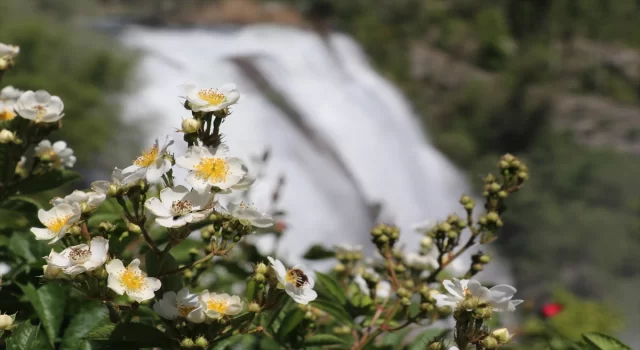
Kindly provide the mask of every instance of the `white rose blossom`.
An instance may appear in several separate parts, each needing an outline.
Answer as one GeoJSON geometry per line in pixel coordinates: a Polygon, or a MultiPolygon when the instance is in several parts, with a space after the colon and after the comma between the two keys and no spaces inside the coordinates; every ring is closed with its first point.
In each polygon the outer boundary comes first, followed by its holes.
{"type": "Polygon", "coordinates": [[[523,302],[523,300],[511,300],[517,290],[513,287],[508,285],[499,285],[495,286],[490,289],[484,287],[476,280],[459,280],[454,278],[453,280],[444,280],[443,285],[450,294],[438,294],[434,296],[437,302],[437,307],[449,306],[455,308],[463,301],[469,297],[479,298],[480,302],[487,303],[495,312],[515,311],[515,307],[523,302]]]}
{"type": "Polygon", "coordinates": [[[20,50],[21,49],[17,46],[0,43],[0,58],[13,58],[19,54],[20,50]]]}
{"type": "Polygon", "coordinates": [[[57,197],[53,198],[51,202],[54,205],[65,203],[69,204],[78,203],[80,206],[83,212],[90,211],[97,208],[103,203],[106,198],[106,194],[92,191],[87,192],[75,190],[70,194],[63,198],[57,197]]]}
{"type": "Polygon", "coordinates": [[[230,203],[228,204],[226,210],[229,214],[239,219],[245,220],[249,221],[252,225],[256,227],[263,228],[269,227],[273,225],[274,221],[271,215],[259,211],[252,205],[248,205],[243,202],[239,203],[240,204],[230,203]]]}
{"type": "Polygon", "coordinates": [[[12,104],[16,102],[19,98],[22,95],[23,91],[15,88],[12,86],[7,86],[0,90],[0,102],[3,102],[12,104]]]}
{"type": "Polygon", "coordinates": [[[27,91],[22,94],[16,102],[14,107],[16,112],[22,117],[33,121],[37,123],[43,122],[45,123],[58,122],[64,115],[63,113],[64,105],[61,99],[57,96],[51,96],[47,91],[41,90],[37,91],[27,91]]]}
{"type": "Polygon", "coordinates": [[[235,295],[232,296],[225,293],[221,294],[211,293],[207,290],[200,293],[200,304],[207,317],[214,319],[219,319],[226,315],[230,315],[230,316],[238,314],[243,309],[243,304],[240,298],[235,295]]]}
{"type": "Polygon", "coordinates": [[[228,149],[227,145],[221,145],[216,148],[210,148],[199,146],[191,146],[185,155],[176,158],[176,165],[190,171],[185,180],[198,191],[205,191],[211,186],[215,186],[223,190],[230,188],[240,182],[246,173],[242,166],[240,159],[233,157],[227,157],[228,149]]]}
{"type": "Polygon", "coordinates": [[[170,228],[181,227],[189,223],[203,220],[213,211],[213,195],[205,192],[203,193],[193,190],[189,190],[185,187],[180,185],[173,188],[166,188],[160,191],[159,198],[154,197],[149,199],[145,202],[145,207],[156,216],[155,220],[159,225],[170,228]]]}
{"type": "Polygon", "coordinates": [[[315,282],[313,278],[304,273],[305,269],[303,265],[297,265],[288,270],[285,267],[279,260],[268,257],[269,260],[276,274],[278,281],[283,286],[286,293],[297,303],[305,305],[317,298],[317,294],[313,289],[315,282]]]}
{"type": "MultiPolygon", "coordinates": [[[[109,195],[109,191],[112,186],[116,190],[122,189],[127,185],[134,181],[139,180],[143,177],[141,176],[137,178],[134,176],[126,176],[122,174],[122,169],[115,168],[111,175],[111,180],[109,181],[102,180],[96,181],[91,184],[91,187],[95,192],[106,195],[109,195]]],[[[136,176],[142,175],[137,173],[136,176]]]]}
{"type": "Polygon", "coordinates": [[[153,310],[162,317],[169,320],[174,320],[179,317],[184,318],[193,323],[202,323],[206,317],[197,294],[191,294],[188,288],[182,288],[178,293],[171,291],[165,292],[162,298],[158,302],[153,305],[153,310]]]}
{"type": "Polygon", "coordinates": [[[108,273],[108,282],[107,287],[111,289],[115,292],[120,295],[126,294],[137,302],[139,302],[153,298],[155,293],[161,286],[161,282],[158,278],[148,277],[139,267],[140,263],[139,259],[135,259],[125,268],[122,261],[118,259],[115,259],[106,264],[106,270],[108,273]]]}
{"type": "Polygon", "coordinates": [[[223,109],[238,102],[240,95],[235,85],[236,84],[226,84],[218,89],[206,89],[200,88],[193,84],[185,84],[180,86],[180,88],[184,94],[182,97],[186,99],[191,110],[195,112],[214,112],[223,109]]]}
{"type": "Polygon", "coordinates": [[[59,253],[53,251],[44,259],[48,262],[48,267],[60,268],[66,274],[73,276],[77,275],[86,271],[91,271],[96,269],[103,265],[106,261],[108,256],[109,243],[104,237],[95,237],[91,240],[89,245],[83,244],[72,246],[65,249],[59,253]]]}
{"type": "Polygon", "coordinates": [[[48,211],[41,209],[38,212],[38,218],[45,228],[31,228],[31,232],[34,233],[36,240],[50,240],[49,244],[53,244],[65,236],[69,231],[71,227],[79,221],[81,214],[81,207],[77,204],[71,204],[63,203],[53,207],[48,211]]]}
{"type": "Polygon", "coordinates": [[[58,141],[52,144],[49,140],[42,140],[35,148],[35,152],[38,157],[46,159],[52,163],[55,168],[61,169],[65,167],[70,168],[74,165],[77,160],[72,149],[67,147],[66,141],[58,141]]]}
{"type": "Polygon", "coordinates": [[[156,139],[154,145],[146,151],[134,161],[132,165],[122,170],[122,173],[125,177],[124,182],[128,183],[145,177],[149,183],[156,183],[161,181],[162,176],[172,168],[171,161],[165,157],[167,154],[167,149],[175,141],[169,136],[167,136],[163,145],[160,147],[158,138],[156,139]]]}

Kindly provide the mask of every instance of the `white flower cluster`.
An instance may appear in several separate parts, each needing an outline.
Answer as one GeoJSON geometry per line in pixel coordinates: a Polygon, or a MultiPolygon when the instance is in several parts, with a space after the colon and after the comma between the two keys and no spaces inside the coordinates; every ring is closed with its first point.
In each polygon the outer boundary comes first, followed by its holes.
{"type": "Polygon", "coordinates": [[[453,308],[460,307],[462,302],[469,298],[478,298],[479,302],[489,305],[493,311],[499,312],[503,312],[507,311],[511,312],[515,311],[515,307],[523,302],[523,300],[511,300],[517,291],[514,287],[507,285],[498,285],[489,289],[483,286],[476,280],[459,280],[454,278],[453,280],[447,280],[443,281],[443,286],[450,294],[439,294],[434,296],[437,302],[438,307],[449,306],[453,308]]]}
{"type": "Polygon", "coordinates": [[[237,314],[243,309],[243,303],[239,296],[226,294],[227,293],[217,294],[205,290],[198,294],[191,294],[188,288],[184,288],[176,293],[172,291],[164,293],[163,298],[153,305],[153,310],[162,317],[169,320],[174,320],[180,317],[194,323],[201,323],[210,320],[217,320],[227,316],[232,316],[237,314]]]}

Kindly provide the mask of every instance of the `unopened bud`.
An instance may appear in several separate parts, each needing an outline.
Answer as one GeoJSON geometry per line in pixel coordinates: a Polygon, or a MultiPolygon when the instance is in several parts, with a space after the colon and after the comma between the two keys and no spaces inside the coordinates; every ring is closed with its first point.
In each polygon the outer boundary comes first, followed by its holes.
{"type": "Polygon", "coordinates": [[[512,336],[506,328],[495,329],[491,334],[491,336],[495,338],[500,344],[504,344],[508,343],[512,336]]]}
{"type": "Polygon", "coordinates": [[[444,350],[444,347],[442,343],[440,342],[434,342],[430,343],[427,349],[428,350],[444,350]]]}
{"type": "Polygon", "coordinates": [[[451,239],[456,239],[458,236],[459,235],[458,232],[452,230],[447,232],[447,237],[451,239]]]}
{"type": "Polygon", "coordinates": [[[501,188],[501,187],[498,183],[494,182],[489,185],[489,190],[492,192],[498,192],[501,188]]]}
{"type": "Polygon", "coordinates": [[[407,306],[411,305],[411,300],[409,298],[405,297],[401,299],[401,303],[403,306],[407,306]]]}
{"type": "Polygon", "coordinates": [[[482,307],[484,308],[478,308],[473,310],[473,314],[475,318],[480,319],[490,319],[492,315],[492,311],[491,308],[487,307],[482,307]]]}
{"type": "Polygon", "coordinates": [[[471,267],[474,272],[478,272],[483,270],[483,268],[484,268],[482,264],[478,263],[477,264],[473,264],[472,267],[471,267]]]}
{"type": "Polygon", "coordinates": [[[420,304],[420,310],[425,313],[429,313],[433,311],[435,307],[434,306],[433,304],[429,303],[424,303],[420,304]]]}
{"type": "Polygon", "coordinates": [[[211,238],[211,232],[207,230],[201,230],[201,238],[205,241],[209,241],[211,238]]]}
{"type": "Polygon", "coordinates": [[[208,347],[209,344],[206,338],[202,336],[199,336],[195,341],[195,346],[198,347],[204,348],[208,347]]]}
{"type": "Polygon", "coordinates": [[[528,173],[523,171],[522,171],[518,173],[517,176],[519,180],[524,181],[528,179],[528,173]]]}
{"type": "Polygon", "coordinates": [[[192,279],[193,277],[193,271],[189,269],[183,271],[183,276],[187,279],[192,279]]]}
{"type": "Polygon", "coordinates": [[[481,255],[478,259],[479,262],[483,264],[487,264],[491,261],[491,257],[488,255],[481,255]]]}
{"type": "Polygon", "coordinates": [[[195,347],[195,342],[190,338],[185,338],[180,342],[180,346],[184,348],[191,348],[195,347]]]}
{"type": "Polygon", "coordinates": [[[13,320],[14,319],[10,316],[5,314],[1,314],[3,315],[0,315],[0,330],[8,330],[12,328],[13,320]]]}
{"type": "Polygon", "coordinates": [[[433,240],[431,237],[425,236],[421,241],[421,248],[425,250],[428,250],[432,248],[433,246],[433,240]]]}
{"type": "Polygon", "coordinates": [[[399,288],[398,288],[397,292],[396,292],[398,296],[403,297],[407,297],[411,296],[411,293],[406,288],[402,287],[401,287],[399,288]]]}
{"type": "Polygon", "coordinates": [[[187,118],[182,121],[182,131],[189,134],[190,133],[195,133],[200,129],[201,125],[201,121],[197,119],[193,118],[187,118]]]}
{"type": "Polygon", "coordinates": [[[489,212],[486,216],[487,221],[496,223],[500,218],[499,215],[495,212],[489,212]]]}
{"type": "Polygon", "coordinates": [[[4,129],[0,131],[0,144],[6,144],[12,142],[16,141],[16,137],[15,133],[10,131],[6,129],[4,129]]]}
{"type": "Polygon", "coordinates": [[[264,274],[260,273],[256,273],[254,277],[254,281],[255,280],[258,282],[264,282],[266,279],[264,274]]]}
{"type": "Polygon", "coordinates": [[[344,272],[346,269],[345,265],[344,265],[340,263],[339,263],[334,267],[334,271],[339,272],[344,272]]]}
{"type": "Polygon", "coordinates": [[[127,230],[130,232],[138,234],[142,232],[140,226],[137,225],[137,224],[130,222],[128,223],[127,224],[127,230]]]}
{"type": "Polygon", "coordinates": [[[502,199],[504,199],[508,197],[508,192],[503,190],[498,192],[498,197],[502,199]]]}
{"type": "Polygon", "coordinates": [[[484,338],[481,343],[484,348],[487,349],[495,349],[498,347],[498,343],[497,339],[492,336],[488,336],[484,338]]]}
{"type": "Polygon", "coordinates": [[[76,225],[75,225],[71,227],[70,232],[71,233],[77,235],[81,234],[82,231],[80,227],[76,225]]]}
{"type": "Polygon", "coordinates": [[[259,304],[255,302],[250,302],[247,307],[248,311],[254,313],[259,313],[261,310],[261,308],[259,304]]]}
{"type": "Polygon", "coordinates": [[[445,222],[443,223],[442,223],[438,226],[438,230],[444,232],[450,231],[451,229],[451,225],[449,223],[445,222]]]}
{"type": "Polygon", "coordinates": [[[268,271],[268,266],[267,266],[263,263],[258,263],[255,269],[256,273],[266,274],[268,271]]]}
{"type": "Polygon", "coordinates": [[[191,248],[188,253],[194,260],[198,255],[200,255],[200,252],[195,248],[191,248]]]}

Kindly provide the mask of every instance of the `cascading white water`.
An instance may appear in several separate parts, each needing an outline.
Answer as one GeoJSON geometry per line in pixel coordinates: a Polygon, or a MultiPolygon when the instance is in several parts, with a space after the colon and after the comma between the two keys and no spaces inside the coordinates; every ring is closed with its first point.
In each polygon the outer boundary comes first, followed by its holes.
{"type": "MultiPolygon", "coordinates": [[[[370,206],[375,203],[382,203],[384,216],[402,228],[402,242],[416,250],[421,236],[412,231],[412,225],[428,219],[442,219],[452,212],[460,212],[458,197],[469,189],[465,180],[446,158],[427,142],[409,103],[395,87],[376,73],[357,44],[345,35],[335,33],[324,39],[313,32],[287,27],[256,25],[235,30],[167,29],[130,28],[122,34],[123,42],[146,53],[138,69],[139,80],[135,91],[125,99],[125,110],[129,119],[147,123],[150,139],[179,127],[182,118],[189,115],[182,107],[177,86],[190,81],[205,87],[216,87],[228,82],[235,82],[243,96],[222,128],[233,155],[245,159],[267,147],[271,148],[271,157],[264,180],[256,183],[252,198],[257,207],[266,208],[279,174],[287,178],[280,204],[287,213],[288,232],[280,244],[280,253],[297,260],[311,244],[357,243],[367,245],[372,222],[370,206]],[[283,110],[274,105],[235,62],[237,58],[248,59],[297,112],[305,125],[313,130],[313,136],[304,133],[283,110]]],[[[505,268],[496,264],[490,278],[500,282],[509,282],[505,268]]],[[[175,133],[177,139],[175,151],[181,154],[186,146],[175,133]]],[[[466,269],[469,263],[460,261],[460,269],[466,269]]]]}

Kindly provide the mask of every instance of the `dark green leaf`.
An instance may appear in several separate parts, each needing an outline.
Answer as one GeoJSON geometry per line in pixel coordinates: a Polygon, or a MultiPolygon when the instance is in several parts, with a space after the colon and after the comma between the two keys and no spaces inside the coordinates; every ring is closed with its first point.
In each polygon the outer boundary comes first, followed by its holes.
{"type": "Polygon", "coordinates": [[[38,175],[30,176],[18,184],[17,189],[20,194],[27,194],[40,192],[57,188],[69,182],[76,180],[80,178],[79,174],[75,172],[67,170],[63,170],[59,171],[54,171],[38,175]]]}
{"type": "Polygon", "coordinates": [[[335,345],[344,344],[345,342],[344,340],[336,336],[329,334],[316,334],[305,340],[304,345],[306,347],[316,346],[320,346],[335,345]]]}
{"type": "Polygon", "coordinates": [[[257,284],[255,280],[256,279],[251,278],[247,283],[246,295],[247,299],[247,300],[251,301],[254,300],[256,294],[257,288],[257,284]]]}
{"type": "MultiPolygon", "coordinates": [[[[162,273],[163,273],[175,270],[179,268],[178,264],[175,259],[171,254],[167,254],[162,263],[158,257],[153,251],[149,250],[145,256],[145,261],[147,273],[151,277],[155,277],[162,273]]],[[[161,278],[163,292],[170,291],[178,292],[182,287],[182,279],[181,274],[173,274],[161,278]]]]}
{"type": "Polygon", "coordinates": [[[67,295],[65,288],[57,284],[49,283],[36,290],[31,284],[20,286],[28,300],[30,301],[41,321],[43,327],[48,337],[50,344],[53,346],[64,317],[64,312],[67,295]]]}
{"type": "Polygon", "coordinates": [[[428,329],[416,336],[411,343],[408,348],[408,350],[421,350],[426,348],[426,346],[431,340],[444,338],[449,331],[445,329],[428,329]]]}
{"type": "Polygon", "coordinates": [[[8,209],[4,209],[0,208],[0,229],[25,229],[33,226],[37,221],[37,217],[35,213],[31,214],[27,214],[22,212],[8,209]]]}
{"type": "Polygon", "coordinates": [[[589,333],[583,334],[583,339],[589,344],[601,350],[630,350],[632,349],[618,340],[610,336],[600,333],[592,332],[594,333],[589,333]]]}
{"type": "Polygon", "coordinates": [[[341,305],[344,305],[346,301],[346,297],[344,289],[339,286],[337,281],[332,277],[316,271],[316,281],[315,288],[319,295],[324,296],[328,299],[336,302],[341,305]]]}
{"type": "Polygon", "coordinates": [[[6,342],[7,350],[36,350],[34,349],[42,350],[51,349],[51,347],[48,343],[46,337],[43,332],[40,331],[40,325],[36,326],[31,325],[28,321],[18,325],[6,342]]]}
{"type": "Polygon", "coordinates": [[[335,257],[335,252],[325,248],[324,246],[319,244],[314,244],[316,245],[311,246],[307,252],[303,256],[304,259],[311,260],[321,260],[335,257]]]}
{"type": "Polygon", "coordinates": [[[31,245],[30,247],[29,237],[26,233],[22,232],[14,232],[10,239],[9,244],[9,249],[16,255],[26,260],[27,263],[33,263],[37,261],[36,257],[34,255],[31,251],[31,245]]]}
{"type": "Polygon", "coordinates": [[[390,346],[390,348],[396,350],[400,350],[404,348],[403,346],[405,343],[405,338],[408,333],[412,329],[406,328],[401,330],[385,334],[382,338],[381,345],[390,346]]]}
{"type": "Polygon", "coordinates": [[[278,330],[277,335],[278,339],[282,340],[286,339],[286,336],[290,333],[301,323],[304,318],[305,312],[299,308],[295,308],[287,314],[283,320],[278,330]]]}
{"type": "Polygon", "coordinates": [[[328,313],[334,317],[337,322],[344,324],[349,325],[353,324],[353,320],[351,316],[345,311],[343,307],[334,303],[328,301],[322,300],[316,300],[312,302],[312,305],[328,313]]]}
{"type": "Polygon", "coordinates": [[[259,347],[259,349],[264,350],[279,350],[283,348],[273,339],[269,337],[263,337],[260,342],[259,347]]]}
{"type": "Polygon", "coordinates": [[[224,350],[231,349],[232,345],[234,345],[240,342],[244,336],[245,335],[239,334],[227,338],[216,342],[214,346],[210,349],[213,350],[224,350]]]}
{"type": "Polygon", "coordinates": [[[173,345],[173,341],[161,331],[154,327],[149,325],[138,323],[127,323],[125,324],[106,324],[88,333],[84,338],[88,340],[95,340],[108,343],[115,349],[119,349],[122,347],[130,347],[134,345],[139,348],[152,347],[170,348],[173,345]]]}
{"type": "Polygon", "coordinates": [[[60,350],[91,350],[91,346],[89,342],[83,339],[89,332],[108,322],[108,309],[100,302],[89,302],[84,305],[75,315],[66,329],[64,335],[60,350]]]}

